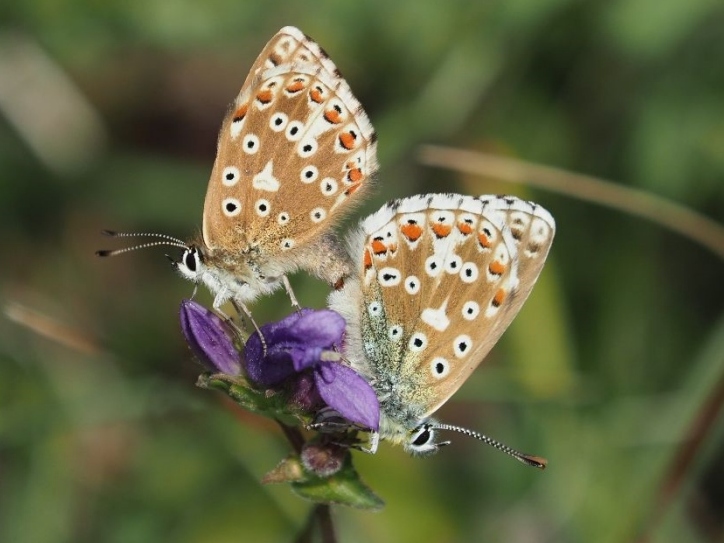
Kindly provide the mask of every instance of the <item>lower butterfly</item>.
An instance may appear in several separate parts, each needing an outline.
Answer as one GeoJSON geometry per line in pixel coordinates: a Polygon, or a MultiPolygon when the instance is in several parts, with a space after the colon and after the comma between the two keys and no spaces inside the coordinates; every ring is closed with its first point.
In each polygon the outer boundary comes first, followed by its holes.
{"type": "Polygon", "coordinates": [[[436,441],[437,430],[455,430],[481,440],[532,466],[545,467],[545,459],[516,451],[484,435],[458,427],[438,423],[431,415],[457,391],[495,344],[521,308],[539,276],[554,237],[555,224],[551,215],[541,206],[509,196],[466,196],[454,194],[431,194],[392,201],[367,219],[348,237],[349,253],[358,269],[341,289],[330,294],[329,306],[344,316],[348,324],[343,356],[356,371],[367,378],[379,397],[381,416],[379,434],[373,434],[369,451],[375,452],[379,438],[404,446],[412,454],[429,454],[450,443],[436,441]]]}

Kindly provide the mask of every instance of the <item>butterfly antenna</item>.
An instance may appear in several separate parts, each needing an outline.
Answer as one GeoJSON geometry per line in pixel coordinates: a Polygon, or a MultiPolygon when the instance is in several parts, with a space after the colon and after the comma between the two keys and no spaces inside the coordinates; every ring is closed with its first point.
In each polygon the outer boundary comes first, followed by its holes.
{"type": "Polygon", "coordinates": [[[135,238],[140,237],[152,237],[161,238],[173,242],[179,246],[186,247],[186,244],[181,240],[177,238],[164,234],[156,233],[144,233],[124,232],[120,232],[109,230],[103,230],[102,234],[109,237],[131,237],[135,238]]]}
{"type": "Polygon", "coordinates": [[[547,460],[542,457],[519,452],[494,439],[480,433],[461,427],[444,424],[436,424],[431,427],[434,429],[455,431],[476,439],[485,443],[527,465],[541,469],[545,469],[547,465],[547,460]]]}
{"type": "Polygon", "coordinates": [[[189,246],[180,239],[168,235],[155,233],[133,233],[119,232],[108,230],[103,230],[102,234],[109,237],[120,238],[129,238],[150,237],[161,238],[161,241],[156,241],[144,243],[124,248],[112,250],[98,250],[95,254],[101,257],[107,257],[114,256],[128,252],[155,246],[173,246],[185,249],[189,246]]]}

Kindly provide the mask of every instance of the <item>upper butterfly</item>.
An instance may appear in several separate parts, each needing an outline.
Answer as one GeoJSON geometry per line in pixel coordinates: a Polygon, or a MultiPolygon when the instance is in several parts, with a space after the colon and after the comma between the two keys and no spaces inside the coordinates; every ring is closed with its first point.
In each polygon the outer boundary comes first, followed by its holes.
{"type": "Polygon", "coordinates": [[[438,423],[429,417],[452,396],[482,361],[519,311],[539,276],[554,237],[555,223],[550,214],[539,205],[508,196],[471,197],[454,194],[432,194],[393,201],[366,219],[348,239],[350,254],[357,267],[356,273],[347,280],[343,288],[330,294],[329,306],[344,316],[348,324],[343,354],[353,368],[368,379],[378,396],[381,414],[379,434],[373,436],[371,450],[375,449],[379,438],[402,444],[410,453],[430,454],[448,442],[435,442],[435,431],[441,429],[460,431],[486,442],[528,464],[544,467],[544,459],[518,452],[476,432],[438,423]]]}
{"type": "MultiPolygon", "coordinates": [[[[215,295],[214,308],[229,300],[244,304],[283,285],[296,303],[285,275],[301,268],[332,284],[338,284],[351,270],[348,258],[335,242],[329,232],[334,223],[360,202],[378,165],[376,159],[376,135],[367,116],[337,68],[320,46],[295,27],[284,27],[272,38],[259,55],[223,122],[218,140],[217,154],[206,194],[201,238],[189,244],[166,236],[163,241],[143,245],[169,244],[185,248],[182,258],[174,263],[181,275],[195,282],[203,282],[215,295]]],[[[117,251],[98,251],[101,257],[121,253],[117,251]]],[[[125,235],[107,231],[112,237],[125,235]]]]}

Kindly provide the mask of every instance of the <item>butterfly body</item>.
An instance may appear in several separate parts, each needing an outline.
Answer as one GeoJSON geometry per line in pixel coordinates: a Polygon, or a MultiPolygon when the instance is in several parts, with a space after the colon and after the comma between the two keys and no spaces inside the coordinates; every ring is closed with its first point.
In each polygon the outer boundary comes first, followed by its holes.
{"type": "Polygon", "coordinates": [[[555,224],[550,214],[540,206],[511,197],[484,196],[477,198],[452,194],[432,194],[394,201],[363,221],[360,227],[349,239],[349,253],[357,269],[342,289],[330,295],[330,307],[341,313],[348,321],[345,355],[351,365],[369,380],[380,401],[381,418],[379,437],[404,446],[410,452],[424,454],[435,451],[433,413],[454,394],[485,357],[521,307],[540,273],[554,235],[555,224]]]}

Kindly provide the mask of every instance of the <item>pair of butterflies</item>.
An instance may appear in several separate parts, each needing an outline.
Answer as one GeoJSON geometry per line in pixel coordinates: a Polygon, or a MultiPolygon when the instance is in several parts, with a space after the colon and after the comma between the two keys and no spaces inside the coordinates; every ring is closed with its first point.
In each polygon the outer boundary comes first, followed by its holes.
{"type": "MultiPolygon", "coordinates": [[[[403,445],[409,452],[425,454],[436,451],[443,444],[435,441],[436,429],[458,430],[488,442],[527,463],[537,462],[477,433],[437,423],[429,417],[454,394],[487,354],[522,306],[542,269],[556,229],[551,215],[539,205],[508,196],[419,195],[390,202],[365,220],[348,236],[346,248],[332,234],[333,225],[364,198],[376,169],[376,135],[365,112],[332,61],[316,43],[296,28],[283,27],[262,50],[223,122],[204,207],[202,237],[189,244],[172,238],[144,245],[167,244],[183,247],[183,256],[175,265],[181,275],[212,290],[216,310],[229,299],[249,314],[245,304],[284,285],[296,306],[286,275],[303,269],[335,286],[328,304],[348,321],[344,358],[354,369],[367,378],[379,396],[381,416],[379,438],[403,445]]],[[[121,250],[98,252],[102,255],[118,254],[121,250]]]]}

